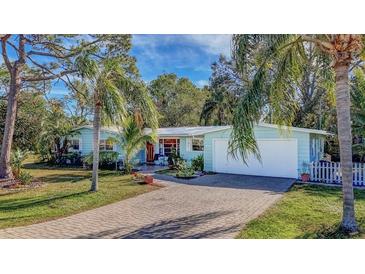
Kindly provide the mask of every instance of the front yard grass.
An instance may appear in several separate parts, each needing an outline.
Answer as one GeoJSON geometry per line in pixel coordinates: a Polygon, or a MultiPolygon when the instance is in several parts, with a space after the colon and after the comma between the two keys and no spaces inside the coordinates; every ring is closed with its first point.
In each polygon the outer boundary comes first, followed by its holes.
{"type": "MultiPolygon", "coordinates": [[[[315,185],[294,185],[290,191],[284,195],[283,199],[281,200],[261,216],[247,224],[245,228],[241,231],[237,238],[265,239],[272,238],[276,239],[289,238],[351,238],[340,230],[339,227],[342,214],[342,195],[341,188],[315,185]]],[[[360,233],[352,238],[365,238],[365,190],[355,189],[355,204],[356,216],[360,229],[360,233]]]]}
{"type": "Polygon", "coordinates": [[[99,176],[99,191],[95,193],[88,192],[90,187],[91,171],[81,169],[65,168],[50,168],[41,164],[28,164],[27,169],[34,177],[46,183],[41,187],[18,192],[14,192],[9,190],[0,190],[0,228],[4,228],[32,224],[70,215],[90,209],[102,206],[157,189],[159,187],[147,185],[140,185],[133,182],[131,176],[120,175],[112,171],[100,171],[99,176]]]}

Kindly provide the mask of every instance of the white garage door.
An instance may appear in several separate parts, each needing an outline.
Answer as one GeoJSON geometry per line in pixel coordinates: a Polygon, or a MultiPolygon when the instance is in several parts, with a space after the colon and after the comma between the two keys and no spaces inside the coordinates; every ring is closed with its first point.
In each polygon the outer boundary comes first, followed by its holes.
{"type": "Polygon", "coordinates": [[[252,155],[249,156],[247,160],[248,166],[243,163],[241,158],[235,159],[227,153],[228,149],[228,139],[215,139],[213,142],[213,170],[216,172],[264,176],[297,178],[298,174],[298,165],[297,167],[298,158],[297,139],[266,139],[258,140],[258,146],[260,150],[261,159],[262,159],[261,163],[252,155]]]}

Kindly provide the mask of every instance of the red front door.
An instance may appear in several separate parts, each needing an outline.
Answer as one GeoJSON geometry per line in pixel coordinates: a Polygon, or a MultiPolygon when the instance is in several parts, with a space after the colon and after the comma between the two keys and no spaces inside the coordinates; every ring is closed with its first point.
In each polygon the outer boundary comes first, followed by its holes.
{"type": "Polygon", "coordinates": [[[146,146],[147,154],[147,162],[153,162],[154,160],[154,145],[148,142],[147,142],[146,146]]]}

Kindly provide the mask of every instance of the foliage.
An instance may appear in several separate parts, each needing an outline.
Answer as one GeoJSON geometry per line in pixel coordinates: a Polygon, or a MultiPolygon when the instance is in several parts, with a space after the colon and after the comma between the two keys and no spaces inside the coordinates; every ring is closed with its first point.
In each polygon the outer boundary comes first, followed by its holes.
{"type": "Polygon", "coordinates": [[[249,153],[254,154],[260,161],[260,154],[254,134],[254,126],[268,113],[272,122],[281,125],[289,125],[293,123],[298,105],[296,98],[297,91],[296,85],[305,74],[308,48],[313,47],[319,57],[317,62],[321,64],[321,70],[331,70],[337,77],[328,77],[327,86],[336,84],[336,96],[337,124],[338,128],[342,170],[343,200],[344,205],[343,210],[342,228],[350,232],[358,231],[355,217],[352,178],[351,170],[352,164],[351,128],[349,90],[347,80],[351,64],[355,66],[362,63],[360,57],[364,55],[363,41],[365,36],[353,34],[303,35],[285,35],[233,35],[233,54],[236,65],[241,75],[245,75],[248,63],[247,56],[254,55],[257,61],[252,79],[252,83],[241,98],[235,111],[233,122],[233,129],[229,145],[230,153],[236,157],[238,153],[245,163],[249,153]]]}
{"type": "MultiPolygon", "coordinates": [[[[80,56],[87,54],[96,56],[100,59],[119,56],[125,60],[135,60],[126,54],[130,49],[131,35],[56,35],[34,34],[6,34],[0,36],[1,47],[0,49],[4,66],[7,70],[9,82],[18,83],[15,85],[11,85],[6,89],[8,102],[8,106],[6,114],[4,134],[0,159],[0,177],[11,178],[11,168],[9,164],[9,159],[12,146],[12,141],[16,118],[18,98],[24,90],[32,89],[47,92],[50,88],[53,81],[61,81],[70,88],[75,89],[73,85],[72,81],[78,72],[77,61],[80,56]]],[[[126,66],[131,71],[137,68],[130,66],[126,66]]],[[[4,73],[0,73],[1,78],[4,73]]]]}
{"type": "Polygon", "coordinates": [[[154,131],[147,132],[140,127],[135,117],[132,116],[125,119],[122,124],[122,129],[119,133],[117,137],[109,138],[114,142],[120,145],[124,154],[124,158],[123,160],[125,172],[126,174],[130,174],[132,170],[134,164],[133,159],[137,153],[145,146],[147,142],[155,143],[157,139],[154,131]]]}
{"type": "Polygon", "coordinates": [[[21,168],[29,153],[28,151],[22,151],[21,149],[17,148],[16,150],[12,152],[11,157],[11,165],[13,169],[14,176],[18,179],[21,173],[21,168]]]}
{"type": "Polygon", "coordinates": [[[183,160],[176,149],[172,147],[170,155],[168,157],[168,162],[169,166],[170,166],[174,169],[176,169],[178,165],[182,160],[183,162],[183,160]]]}
{"type": "MultiPolygon", "coordinates": [[[[115,169],[118,161],[119,156],[118,152],[114,151],[100,151],[99,154],[99,168],[104,169],[115,169]]],[[[93,152],[92,152],[87,155],[83,157],[83,162],[88,165],[92,165],[93,163],[93,152]]]]}
{"type": "Polygon", "coordinates": [[[304,162],[303,161],[302,166],[300,170],[300,173],[303,174],[309,174],[310,172],[310,167],[308,163],[304,162]]]}
{"type": "MultiPolygon", "coordinates": [[[[43,96],[40,92],[30,91],[25,91],[19,95],[18,102],[17,121],[16,119],[13,140],[13,145],[15,148],[19,148],[23,150],[35,150],[41,134],[42,130],[42,124],[41,122],[44,118],[46,114],[46,102],[43,96]]],[[[5,97],[4,99],[0,99],[0,140],[2,140],[5,126],[5,121],[7,105],[7,101],[5,97]]]]}
{"type": "Polygon", "coordinates": [[[201,109],[202,109],[204,102],[207,97],[207,90],[197,88],[188,78],[179,78],[174,74],[162,74],[156,79],[150,82],[148,87],[149,91],[152,96],[154,101],[161,116],[158,123],[163,127],[176,126],[190,126],[199,125],[201,109]]]}
{"type": "Polygon", "coordinates": [[[20,171],[18,178],[23,184],[27,184],[31,183],[31,182],[33,178],[32,175],[27,171],[24,170],[20,171]]]}
{"type": "Polygon", "coordinates": [[[237,95],[241,92],[241,88],[239,84],[239,78],[234,69],[232,62],[227,60],[224,56],[220,56],[219,61],[212,64],[212,75],[210,78],[208,89],[208,97],[205,102],[202,109],[200,120],[204,122],[205,125],[229,125],[232,123],[233,115],[233,111],[237,103],[237,95]]]}
{"type": "Polygon", "coordinates": [[[179,161],[178,165],[177,166],[177,170],[176,177],[190,177],[194,175],[195,173],[194,169],[189,165],[187,161],[179,161]]]}
{"type": "Polygon", "coordinates": [[[75,130],[75,126],[77,126],[70,117],[67,116],[64,110],[64,106],[62,102],[58,100],[51,100],[48,105],[46,115],[43,121],[40,122],[42,127],[42,129],[37,149],[41,156],[43,160],[47,160],[51,163],[60,164],[63,155],[68,153],[69,143],[69,139],[73,136],[79,134],[75,130]]]}
{"type": "Polygon", "coordinates": [[[193,170],[198,171],[203,171],[204,169],[204,158],[203,154],[201,154],[192,159],[191,164],[191,165],[193,169],[193,170]]]}
{"type": "Polygon", "coordinates": [[[354,143],[353,148],[355,153],[357,153],[360,157],[360,159],[364,159],[365,153],[365,145],[364,141],[365,135],[365,76],[363,71],[359,69],[354,70],[354,75],[351,80],[351,92],[352,106],[351,110],[352,114],[352,127],[354,138],[354,143]]]}

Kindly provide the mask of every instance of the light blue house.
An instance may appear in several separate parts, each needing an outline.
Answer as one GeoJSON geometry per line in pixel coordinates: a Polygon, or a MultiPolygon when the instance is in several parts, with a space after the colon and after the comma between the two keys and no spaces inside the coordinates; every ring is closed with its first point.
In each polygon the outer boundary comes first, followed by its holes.
{"type": "MultiPolygon", "coordinates": [[[[264,176],[296,178],[298,177],[304,165],[322,159],[324,152],[324,140],[327,132],[319,130],[292,127],[288,128],[280,128],[276,125],[263,123],[256,125],[254,130],[261,156],[261,161],[259,161],[253,156],[249,156],[245,165],[240,158],[235,159],[228,154],[228,143],[231,132],[231,126],[180,127],[176,128],[160,128],[157,130],[158,142],[154,144],[147,143],[145,148],[138,153],[137,157],[138,163],[153,163],[166,157],[171,153],[172,149],[176,149],[179,153],[181,157],[189,161],[201,154],[204,156],[204,167],[206,171],[264,176]]],[[[92,134],[92,126],[85,126],[78,129],[79,135],[73,137],[71,141],[73,150],[78,150],[83,156],[93,151],[92,134]]],[[[118,129],[114,127],[108,127],[101,130],[100,150],[105,151],[115,151],[119,152],[121,158],[123,158],[123,152],[119,146],[108,141],[109,137],[114,136],[118,133],[118,129]]]]}

